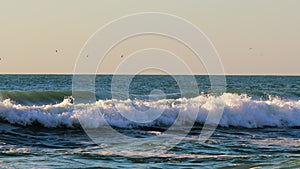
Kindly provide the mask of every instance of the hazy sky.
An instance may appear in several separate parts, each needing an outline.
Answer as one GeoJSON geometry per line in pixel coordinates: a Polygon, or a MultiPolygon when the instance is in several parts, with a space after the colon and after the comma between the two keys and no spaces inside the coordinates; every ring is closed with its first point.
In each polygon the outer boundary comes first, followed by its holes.
{"type": "MultiPolygon", "coordinates": [[[[101,27],[114,19],[137,12],[163,12],[179,16],[188,20],[201,29],[210,39],[215,46],[223,63],[224,69],[227,74],[279,74],[300,75],[300,0],[208,0],[204,1],[198,0],[183,1],[169,0],[118,0],[109,0],[105,1],[93,0],[0,0],[0,73],[72,73],[79,51],[90,36],[101,27]]],[[[106,62],[112,66],[102,67],[100,73],[110,73],[113,69],[113,65],[118,64],[112,52],[106,62]]],[[[205,73],[201,68],[199,73],[205,73]]]]}

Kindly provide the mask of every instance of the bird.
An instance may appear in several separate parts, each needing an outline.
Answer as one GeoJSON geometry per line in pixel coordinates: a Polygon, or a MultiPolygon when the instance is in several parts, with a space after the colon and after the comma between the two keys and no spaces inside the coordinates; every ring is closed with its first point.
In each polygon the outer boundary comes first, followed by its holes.
{"type": "Polygon", "coordinates": [[[58,53],[58,50],[56,48],[55,52],[58,53]]]}
{"type": "Polygon", "coordinates": [[[121,55],[121,58],[123,58],[123,55],[121,55]]]}

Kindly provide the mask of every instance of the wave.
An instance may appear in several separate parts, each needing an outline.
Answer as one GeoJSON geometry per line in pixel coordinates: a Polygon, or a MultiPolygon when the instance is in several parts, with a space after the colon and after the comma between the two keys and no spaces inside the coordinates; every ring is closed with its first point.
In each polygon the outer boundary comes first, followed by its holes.
{"type": "Polygon", "coordinates": [[[66,96],[70,96],[72,93],[72,91],[28,91],[0,91],[0,96],[2,100],[8,99],[12,100],[17,103],[22,104],[39,103],[41,104],[46,103],[61,102],[64,98],[66,96]]]}
{"type": "Polygon", "coordinates": [[[2,121],[17,125],[30,126],[38,124],[44,127],[51,128],[66,127],[73,128],[81,125],[86,128],[98,128],[103,126],[108,123],[113,126],[121,128],[144,127],[168,127],[176,120],[178,113],[182,113],[184,120],[181,125],[190,125],[196,123],[203,124],[207,117],[208,113],[214,113],[220,109],[220,105],[225,105],[223,114],[219,124],[220,127],[239,127],[252,128],[275,127],[300,127],[300,101],[285,100],[277,97],[271,97],[267,100],[255,100],[245,94],[225,93],[219,96],[203,95],[192,98],[164,99],[155,101],[135,100],[99,100],[95,103],[83,104],[73,104],[70,97],[66,98],[60,103],[56,104],[36,105],[26,105],[18,104],[10,99],[6,99],[0,102],[0,118],[2,121]],[[143,123],[138,123],[127,119],[123,116],[129,117],[134,114],[138,111],[148,112],[140,117],[143,123]],[[195,117],[191,110],[197,110],[196,119],[192,118],[195,117]],[[163,112],[159,118],[157,115],[163,112]],[[152,119],[157,116],[155,120],[152,119]]]}
{"type": "MultiPolygon", "coordinates": [[[[4,100],[9,99],[14,102],[19,104],[26,105],[40,105],[54,103],[58,103],[68,96],[72,95],[72,91],[0,91],[0,100],[4,100]]],[[[94,93],[85,91],[83,91],[79,93],[81,93],[84,95],[91,94],[95,95],[94,93]]],[[[98,97],[97,94],[96,97],[98,97]]]]}

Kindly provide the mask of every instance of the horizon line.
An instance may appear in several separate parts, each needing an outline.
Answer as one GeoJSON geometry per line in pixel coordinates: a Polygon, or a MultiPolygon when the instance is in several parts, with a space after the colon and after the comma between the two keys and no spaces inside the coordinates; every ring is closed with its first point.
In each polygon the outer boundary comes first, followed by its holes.
{"type": "MultiPolygon", "coordinates": [[[[162,74],[156,73],[150,74],[152,73],[138,74],[134,74],[124,73],[120,74],[120,73],[115,74],[111,73],[19,73],[13,72],[15,73],[0,73],[0,75],[170,75],[168,74],[162,74]]],[[[204,76],[241,76],[300,76],[300,74],[237,74],[225,73],[223,74],[171,74],[174,75],[187,75],[204,76]]]]}

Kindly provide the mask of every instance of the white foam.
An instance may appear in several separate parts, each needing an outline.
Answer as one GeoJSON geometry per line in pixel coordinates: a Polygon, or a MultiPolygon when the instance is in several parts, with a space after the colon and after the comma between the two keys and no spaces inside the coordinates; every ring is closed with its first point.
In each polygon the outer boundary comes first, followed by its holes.
{"type": "MultiPolygon", "coordinates": [[[[80,118],[83,126],[89,128],[95,128],[100,127],[106,123],[101,117],[105,116],[109,123],[118,127],[130,127],[136,123],[125,119],[120,113],[131,115],[137,107],[140,110],[146,110],[151,109],[151,111],[164,111],[164,113],[159,119],[152,123],[142,124],[143,125],[169,125],[175,120],[178,112],[183,113],[184,118],[183,125],[188,124],[193,124],[195,121],[191,110],[197,110],[198,114],[196,122],[200,123],[204,123],[208,113],[213,113],[218,110],[223,103],[225,104],[224,112],[219,125],[225,127],[234,126],[238,127],[255,128],[268,126],[277,127],[293,127],[300,126],[300,101],[289,101],[277,98],[269,98],[269,100],[254,100],[250,97],[244,94],[240,95],[228,93],[218,96],[201,95],[197,97],[188,99],[184,98],[174,99],[166,99],[155,101],[127,100],[122,101],[112,100],[100,100],[92,104],[80,104],[76,105],[72,104],[70,98],[66,98],[63,102],[54,105],[30,106],[15,104],[9,99],[0,102],[0,117],[10,123],[27,126],[37,122],[46,127],[58,127],[63,126],[72,127],[79,124],[78,118],[80,118]]],[[[150,119],[151,114],[148,114],[150,119]]]]}

